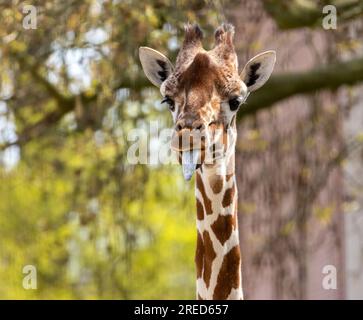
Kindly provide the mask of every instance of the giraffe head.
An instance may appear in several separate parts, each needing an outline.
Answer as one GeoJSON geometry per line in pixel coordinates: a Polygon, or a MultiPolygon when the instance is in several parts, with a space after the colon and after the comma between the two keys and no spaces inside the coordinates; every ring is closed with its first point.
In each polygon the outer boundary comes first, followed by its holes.
{"type": "Polygon", "coordinates": [[[189,180],[195,170],[203,164],[225,156],[226,152],[234,148],[236,132],[235,120],[238,110],[248,97],[249,93],[261,87],[268,79],[273,69],[276,57],[275,51],[267,51],[256,56],[247,63],[240,74],[238,70],[238,59],[233,45],[234,27],[229,24],[224,24],[215,30],[215,44],[213,49],[206,51],[202,46],[203,33],[199,26],[187,24],[185,28],[185,37],[174,67],[167,57],[155,50],[147,47],[140,47],[139,52],[141,63],[144,71],[149,80],[160,89],[164,101],[168,106],[174,120],[174,131],[171,143],[172,149],[178,153],[179,161],[183,166],[184,177],[189,180]]]}

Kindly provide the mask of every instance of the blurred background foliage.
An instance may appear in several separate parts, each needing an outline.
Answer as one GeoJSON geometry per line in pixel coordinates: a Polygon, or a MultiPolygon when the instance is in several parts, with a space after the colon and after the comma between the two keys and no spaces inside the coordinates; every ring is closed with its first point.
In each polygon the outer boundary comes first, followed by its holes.
{"type": "MultiPolygon", "coordinates": [[[[219,23],[229,19],[237,25],[237,35],[242,35],[235,12],[248,12],[240,19],[249,23],[268,14],[276,22],[273,30],[306,27],[315,29],[320,11],[319,1],[291,1],[289,5],[282,1],[257,1],[260,5],[257,9],[248,1],[172,1],[166,0],[140,1],[74,0],[36,1],[0,0],[0,143],[1,147],[0,222],[0,298],[39,299],[63,298],[68,299],[148,299],[194,298],[194,263],[195,231],[194,186],[182,180],[179,167],[170,165],[131,165],[126,161],[128,145],[127,136],[132,128],[148,127],[150,120],[158,120],[162,127],[171,127],[171,118],[159,104],[160,94],[150,86],[142,72],[138,59],[138,46],[149,46],[166,53],[173,61],[179,48],[184,23],[197,21],[205,31],[207,44],[212,44],[213,31],[219,23]],[[38,274],[38,290],[24,290],[22,286],[22,268],[26,265],[36,265],[38,274]],[[23,29],[23,7],[29,3],[37,7],[37,29],[23,29]],[[280,14],[285,11],[297,16],[290,20],[280,14]]],[[[300,92],[307,93],[314,89],[292,88],[278,83],[291,83],[290,79],[276,76],[263,94],[252,99],[246,117],[268,107],[276,101],[300,92]],[[287,90],[274,95],[276,86],[287,90]]],[[[338,83],[328,83],[328,77],[313,77],[321,79],[318,88],[336,88],[344,84],[353,84],[362,80],[363,76],[347,77],[343,71],[338,83]]],[[[252,52],[261,50],[261,43],[247,39],[236,45],[243,60],[252,52]]],[[[256,128],[248,131],[253,148],[266,145],[256,128]]],[[[355,19],[363,10],[360,2],[356,1],[357,14],[353,14],[345,20],[355,19]]],[[[246,202],[244,211],[254,211],[255,204],[246,202]]],[[[358,69],[363,65],[354,55],[351,60],[358,69]]],[[[349,67],[350,59],[340,60],[349,67]]],[[[325,217],[329,211],[317,210],[325,217]]],[[[345,46],[354,46],[348,41],[345,46]]]]}
{"type": "MultiPolygon", "coordinates": [[[[2,143],[10,145],[17,140],[16,146],[4,146],[2,155],[0,203],[0,298],[194,298],[194,214],[193,188],[183,183],[176,166],[149,167],[128,165],[126,159],[128,143],[126,139],[129,129],[148,125],[149,120],[162,118],[171,121],[155,101],[157,96],[154,91],[131,88],[136,73],[139,77],[138,45],[149,45],[165,49],[174,38],[174,52],[177,48],[176,30],[187,20],[196,20],[195,12],[203,4],[184,2],[176,11],[172,1],[157,1],[148,3],[129,1],[36,1],[30,2],[2,1],[0,13],[1,63],[0,69],[2,98],[8,101],[1,103],[2,143]],[[27,264],[38,266],[38,290],[25,291],[22,287],[22,267],[27,264]],[[22,24],[23,16],[22,7],[26,3],[37,7],[37,30],[24,30],[22,24]],[[124,81],[131,83],[125,87],[124,81]]],[[[208,19],[214,14],[207,10],[203,15],[208,19]]]]}

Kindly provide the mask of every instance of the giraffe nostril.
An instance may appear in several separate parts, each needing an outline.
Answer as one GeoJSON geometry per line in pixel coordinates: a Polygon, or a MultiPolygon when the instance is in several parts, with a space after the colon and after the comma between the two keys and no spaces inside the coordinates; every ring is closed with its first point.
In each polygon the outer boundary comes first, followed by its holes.
{"type": "Polygon", "coordinates": [[[203,127],[203,125],[201,124],[199,125],[194,129],[201,131],[203,127]]]}
{"type": "Polygon", "coordinates": [[[216,121],[213,121],[209,123],[209,126],[215,125],[216,123],[216,121]]]}

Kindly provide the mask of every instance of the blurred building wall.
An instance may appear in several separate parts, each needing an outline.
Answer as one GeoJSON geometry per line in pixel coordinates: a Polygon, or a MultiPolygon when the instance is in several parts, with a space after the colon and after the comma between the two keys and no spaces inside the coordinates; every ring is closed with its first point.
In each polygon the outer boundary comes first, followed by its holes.
{"type": "MultiPolygon", "coordinates": [[[[240,123],[236,160],[239,191],[239,214],[244,292],[247,299],[345,299],[344,225],[342,212],[343,192],[343,181],[341,169],[331,163],[342,146],[343,135],[342,131],[343,119],[334,94],[324,93],[307,97],[295,97],[281,103],[270,111],[264,111],[240,123]],[[337,289],[325,290],[322,285],[324,277],[323,270],[324,266],[334,266],[337,271],[337,289]]],[[[327,58],[331,52],[329,45],[331,40],[324,30],[313,32],[302,30],[283,32],[278,31],[273,21],[264,15],[258,3],[251,1],[245,1],[229,15],[236,27],[236,40],[241,66],[256,53],[269,49],[277,50],[277,59],[276,72],[287,70],[307,70],[320,63],[328,63],[327,58]]]]}
{"type": "MultiPolygon", "coordinates": [[[[345,223],[346,245],[346,275],[347,299],[363,299],[363,209],[363,178],[363,153],[361,149],[357,149],[352,151],[345,165],[345,169],[346,205],[345,223]]],[[[363,90],[362,86],[355,90],[356,93],[355,100],[350,109],[345,120],[345,128],[344,132],[346,139],[351,139],[351,137],[361,136],[363,127],[363,90]]],[[[351,105],[351,101],[347,101],[347,105],[351,105]]]]}

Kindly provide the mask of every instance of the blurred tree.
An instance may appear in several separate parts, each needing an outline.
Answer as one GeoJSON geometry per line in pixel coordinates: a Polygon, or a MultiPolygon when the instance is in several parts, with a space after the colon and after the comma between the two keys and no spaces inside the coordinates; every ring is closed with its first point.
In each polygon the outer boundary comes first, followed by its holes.
{"type": "Polygon", "coordinates": [[[156,94],[134,81],[138,66],[137,48],[140,43],[166,47],[176,35],[176,26],[189,19],[196,19],[194,12],[200,4],[184,3],[179,13],[172,4],[157,2],[147,5],[133,2],[69,1],[32,1],[37,10],[37,29],[22,29],[23,7],[28,2],[16,1],[1,2],[0,54],[1,58],[1,118],[2,170],[0,241],[1,280],[0,297],[8,298],[193,298],[194,292],[192,252],[195,238],[192,212],[194,207],[188,188],[179,182],[179,177],[173,167],[153,168],[129,165],[126,159],[129,142],[127,136],[130,129],[138,127],[148,128],[150,120],[157,118],[165,125],[164,116],[159,107],[154,105],[156,94]],[[29,264],[38,268],[38,291],[25,291],[22,287],[22,267],[29,264]],[[173,194],[183,194],[176,200],[173,194]]]}

